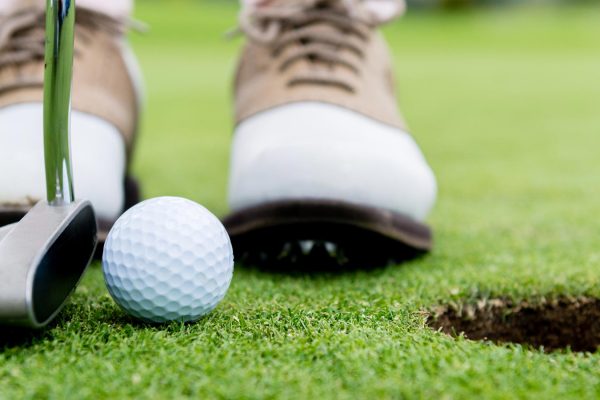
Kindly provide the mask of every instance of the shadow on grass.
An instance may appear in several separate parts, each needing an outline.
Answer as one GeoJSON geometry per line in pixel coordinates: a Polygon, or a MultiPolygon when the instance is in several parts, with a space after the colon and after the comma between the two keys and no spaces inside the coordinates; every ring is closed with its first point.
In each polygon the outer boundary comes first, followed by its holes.
{"type": "Polygon", "coordinates": [[[36,329],[12,327],[0,327],[0,354],[6,350],[13,348],[27,348],[43,340],[51,339],[52,335],[49,329],[36,329]]]}
{"type": "MultiPolygon", "coordinates": [[[[143,330],[160,331],[171,333],[180,333],[182,329],[188,329],[203,323],[206,317],[194,322],[177,322],[155,323],[144,322],[133,317],[120,310],[115,310],[115,312],[106,313],[94,319],[93,323],[100,324],[107,324],[119,329],[143,330]]],[[[42,342],[52,341],[55,339],[52,331],[54,327],[60,329],[62,323],[58,322],[50,326],[43,329],[35,329],[7,327],[0,328],[0,354],[12,349],[25,349],[42,342]]]]}
{"type": "Polygon", "coordinates": [[[237,254],[236,259],[241,267],[268,274],[296,276],[317,276],[328,275],[335,276],[349,273],[383,271],[389,267],[414,261],[422,258],[429,253],[398,245],[393,251],[375,246],[369,246],[369,242],[363,245],[341,246],[326,242],[312,241],[299,241],[290,243],[277,243],[261,246],[259,251],[247,251],[242,254],[237,254]]]}
{"type": "Polygon", "coordinates": [[[183,329],[193,327],[204,324],[212,313],[202,317],[195,321],[184,322],[182,321],[175,321],[159,322],[155,323],[142,320],[130,315],[125,311],[119,308],[114,308],[112,311],[103,313],[94,321],[100,324],[106,324],[124,329],[131,328],[137,330],[143,329],[153,331],[174,332],[179,332],[183,329]]]}

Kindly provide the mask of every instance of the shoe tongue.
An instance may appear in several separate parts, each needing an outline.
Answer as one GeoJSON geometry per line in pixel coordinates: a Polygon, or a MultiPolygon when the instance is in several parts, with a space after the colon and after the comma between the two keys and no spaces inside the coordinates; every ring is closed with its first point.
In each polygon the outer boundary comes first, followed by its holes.
{"type": "Polygon", "coordinates": [[[330,4],[337,5],[351,16],[365,20],[375,25],[386,23],[402,15],[405,9],[405,5],[403,0],[242,0],[243,6],[248,9],[280,8],[278,7],[290,8],[297,7],[303,9],[307,9],[322,4],[330,4]]]}

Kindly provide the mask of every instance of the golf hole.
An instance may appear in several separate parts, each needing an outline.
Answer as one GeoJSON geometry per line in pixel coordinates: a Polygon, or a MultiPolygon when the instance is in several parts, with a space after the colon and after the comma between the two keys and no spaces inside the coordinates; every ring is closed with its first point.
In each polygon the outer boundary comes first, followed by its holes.
{"type": "Polygon", "coordinates": [[[517,302],[507,299],[489,299],[481,300],[473,304],[439,306],[429,317],[427,323],[432,328],[455,337],[461,334],[471,340],[480,340],[498,343],[517,343],[548,352],[567,349],[577,352],[595,352],[600,344],[600,299],[585,297],[562,297],[550,300],[526,301],[517,302]]]}

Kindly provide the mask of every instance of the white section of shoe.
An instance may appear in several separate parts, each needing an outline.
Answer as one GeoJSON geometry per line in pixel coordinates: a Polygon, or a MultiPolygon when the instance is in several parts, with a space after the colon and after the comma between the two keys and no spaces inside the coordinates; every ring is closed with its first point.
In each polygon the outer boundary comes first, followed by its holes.
{"type": "MultiPolygon", "coordinates": [[[[71,136],[74,182],[74,188],[77,198],[87,199],[92,202],[99,218],[110,220],[116,219],[121,213],[124,203],[124,191],[123,182],[126,165],[126,152],[122,137],[114,126],[99,118],[88,114],[73,111],[71,118],[71,136]]],[[[46,199],[46,193],[43,145],[43,106],[39,103],[28,103],[10,106],[0,109],[0,204],[29,204],[31,200],[46,199]]]]}
{"type": "Polygon", "coordinates": [[[229,202],[233,211],[278,200],[320,199],[337,200],[386,209],[423,221],[433,206],[437,192],[435,176],[412,137],[406,133],[349,110],[327,103],[303,102],[282,106],[256,115],[242,122],[235,131],[230,175],[229,202]]]}

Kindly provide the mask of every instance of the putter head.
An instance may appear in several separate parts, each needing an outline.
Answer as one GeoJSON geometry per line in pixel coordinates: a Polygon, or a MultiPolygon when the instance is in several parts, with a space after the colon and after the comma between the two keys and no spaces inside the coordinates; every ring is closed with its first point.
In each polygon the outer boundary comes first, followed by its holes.
{"type": "Polygon", "coordinates": [[[41,327],[47,324],[58,314],[68,297],[72,293],[90,262],[97,243],[97,228],[94,210],[88,201],[79,201],[69,204],[58,206],[42,201],[36,205],[16,224],[0,229],[0,325],[14,325],[30,327],[41,327]]]}

